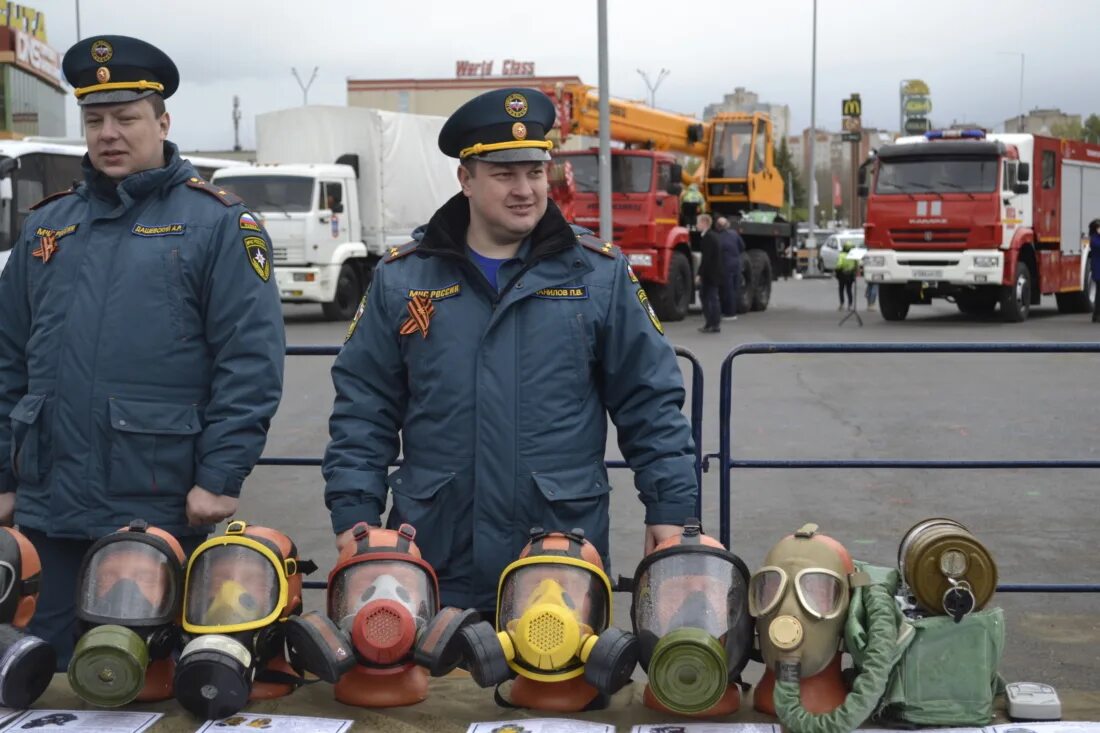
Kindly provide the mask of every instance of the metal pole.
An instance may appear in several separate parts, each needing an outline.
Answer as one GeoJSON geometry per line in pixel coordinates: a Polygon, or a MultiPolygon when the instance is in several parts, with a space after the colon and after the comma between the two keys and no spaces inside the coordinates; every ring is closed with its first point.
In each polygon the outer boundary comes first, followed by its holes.
{"type": "Polygon", "coordinates": [[[809,230],[807,242],[810,250],[816,249],[816,240],[814,231],[816,226],[816,202],[817,192],[815,146],[816,140],[816,49],[817,31],[817,0],[813,1],[812,61],[811,82],[811,119],[809,149],[809,176],[810,180],[809,197],[809,230]]]}
{"type": "Polygon", "coordinates": [[[1020,54],[1021,65],[1020,70],[1019,95],[1020,130],[1020,132],[1023,132],[1023,128],[1025,112],[1024,108],[1023,97],[1025,59],[1025,55],[1022,51],[1020,54]]]}
{"type": "Polygon", "coordinates": [[[640,68],[636,70],[642,78],[650,94],[649,99],[650,106],[655,108],[655,98],[656,92],[665,77],[671,73],[668,69],[662,68],[659,73],[656,82],[651,83],[647,73],[640,68]]]}
{"type": "Polygon", "coordinates": [[[598,103],[599,125],[599,143],[598,166],[600,236],[606,242],[611,242],[613,237],[612,218],[612,203],[609,92],[609,67],[607,43],[608,35],[607,0],[598,0],[598,72],[599,98],[598,103]]]}
{"type": "Polygon", "coordinates": [[[302,91],[303,97],[303,106],[308,106],[308,92],[317,75],[318,67],[315,66],[308,82],[307,83],[303,83],[295,67],[292,67],[292,73],[302,91]]]}
{"type": "Polygon", "coordinates": [[[78,43],[82,38],[80,28],[80,0],[75,0],[76,29],[76,37],[78,43]]]}

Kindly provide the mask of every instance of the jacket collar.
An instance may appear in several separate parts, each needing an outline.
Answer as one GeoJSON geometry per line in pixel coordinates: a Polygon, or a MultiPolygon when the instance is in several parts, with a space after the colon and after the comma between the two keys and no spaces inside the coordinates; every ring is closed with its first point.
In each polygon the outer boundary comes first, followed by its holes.
{"type": "MultiPolygon", "coordinates": [[[[465,238],[470,220],[469,202],[465,195],[459,192],[438,209],[429,222],[420,245],[415,252],[422,255],[458,255],[465,258],[465,238]]],[[[576,236],[553,201],[548,199],[546,212],[527,239],[525,263],[529,264],[574,247],[576,243],[576,236]]]]}
{"type": "Polygon", "coordinates": [[[181,157],[177,145],[165,140],[164,147],[165,166],[138,172],[131,175],[116,184],[93,166],[88,155],[84,156],[82,164],[87,189],[98,197],[114,202],[120,199],[140,200],[157,191],[164,191],[194,175],[193,166],[181,157]]]}

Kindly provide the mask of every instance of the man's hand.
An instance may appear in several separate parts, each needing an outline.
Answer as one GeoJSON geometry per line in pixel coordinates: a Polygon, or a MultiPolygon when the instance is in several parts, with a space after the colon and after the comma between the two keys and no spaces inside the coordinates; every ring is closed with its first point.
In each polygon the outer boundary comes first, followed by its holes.
{"type": "Polygon", "coordinates": [[[13,519],[15,501],[16,495],[14,492],[0,493],[0,526],[11,526],[13,519]]]}
{"type": "Polygon", "coordinates": [[[680,535],[683,530],[682,526],[676,525],[668,525],[661,524],[657,525],[646,525],[644,548],[644,554],[648,555],[661,542],[670,538],[680,535]]]}
{"type": "MultiPolygon", "coordinates": [[[[354,542],[354,532],[355,528],[354,527],[336,535],[335,541],[338,552],[342,552],[345,546],[354,542]]],[[[379,528],[376,525],[368,525],[373,529],[379,528]]]]}
{"type": "Polygon", "coordinates": [[[189,491],[186,501],[186,513],[190,526],[198,526],[216,524],[224,519],[233,515],[237,510],[239,502],[237,498],[228,496],[214,494],[196,485],[189,491]]]}

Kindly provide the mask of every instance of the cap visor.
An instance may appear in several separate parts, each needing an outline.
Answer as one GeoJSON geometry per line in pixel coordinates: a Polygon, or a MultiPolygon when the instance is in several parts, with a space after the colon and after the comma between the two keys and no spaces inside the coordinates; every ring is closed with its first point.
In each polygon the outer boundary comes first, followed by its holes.
{"type": "Polygon", "coordinates": [[[108,91],[90,93],[78,99],[78,106],[117,104],[125,103],[135,101],[156,93],[152,90],[135,90],[121,89],[108,91]]]}
{"type": "Polygon", "coordinates": [[[469,157],[487,162],[500,163],[541,162],[549,161],[551,157],[548,151],[540,148],[530,147],[526,148],[516,148],[493,151],[469,157]]]}

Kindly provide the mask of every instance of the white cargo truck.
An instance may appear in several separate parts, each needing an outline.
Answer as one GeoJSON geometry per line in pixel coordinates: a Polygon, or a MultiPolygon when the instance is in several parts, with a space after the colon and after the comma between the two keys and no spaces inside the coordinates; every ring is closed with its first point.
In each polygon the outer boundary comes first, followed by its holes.
{"type": "Polygon", "coordinates": [[[413,229],[427,222],[436,209],[459,190],[456,174],[457,162],[441,154],[436,141],[445,118],[350,107],[306,106],[257,116],[257,166],[225,169],[216,172],[213,181],[240,196],[261,219],[272,240],[274,271],[283,302],[320,302],[327,319],[351,320],[379,258],[391,247],[409,242],[413,229]]]}

